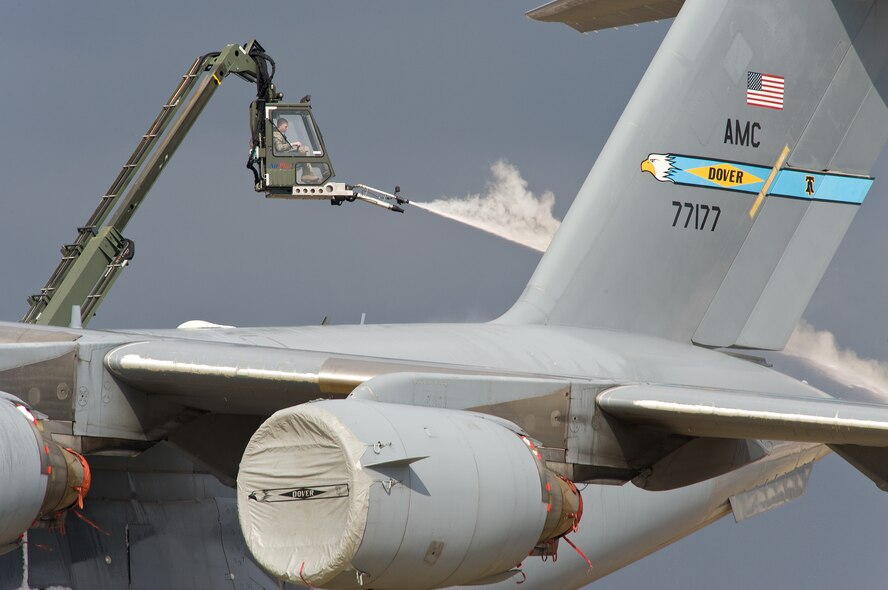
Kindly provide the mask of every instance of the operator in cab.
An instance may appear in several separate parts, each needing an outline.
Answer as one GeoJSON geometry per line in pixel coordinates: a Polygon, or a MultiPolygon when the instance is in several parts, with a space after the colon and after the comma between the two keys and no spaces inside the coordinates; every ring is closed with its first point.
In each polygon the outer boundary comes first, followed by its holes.
{"type": "Polygon", "coordinates": [[[286,133],[289,127],[289,121],[285,118],[281,117],[277,119],[273,133],[273,147],[275,153],[295,152],[299,155],[308,155],[308,148],[304,147],[301,142],[297,141],[291,142],[287,139],[286,133]]]}

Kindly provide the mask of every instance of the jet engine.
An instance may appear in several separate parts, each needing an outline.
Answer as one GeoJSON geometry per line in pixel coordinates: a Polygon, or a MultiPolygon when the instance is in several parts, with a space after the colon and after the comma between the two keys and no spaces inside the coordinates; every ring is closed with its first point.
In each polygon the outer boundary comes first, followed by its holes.
{"type": "Polygon", "coordinates": [[[21,400],[4,392],[0,392],[0,555],[19,546],[21,535],[38,520],[51,520],[81,502],[89,487],[89,468],[82,456],[43,436],[39,423],[21,400]]]}
{"type": "Polygon", "coordinates": [[[277,412],[254,433],[241,461],[237,484],[239,520],[249,549],[260,564],[280,579],[303,585],[335,589],[427,589],[504,579],[530,554],[541,555],[557,546],[557,538],[576,528],[582,513],[581,498],[574,485],[548,469],[534,444],[514,424],[498,418],[471,412],[348,399],[305,404],[277,412]]]}

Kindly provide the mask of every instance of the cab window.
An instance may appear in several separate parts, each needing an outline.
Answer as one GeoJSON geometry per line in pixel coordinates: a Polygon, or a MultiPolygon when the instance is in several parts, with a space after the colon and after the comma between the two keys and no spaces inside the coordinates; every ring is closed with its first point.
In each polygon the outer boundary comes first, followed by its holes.
{"type": "Polygon", "coordinates": [[[304,157],[323,156],[323,150],[317,136],[314,125],[309,112],[305,110],[288,111],[283,109],[276,109],[272,114],[272,145],[274,156],[299,156],[304,157]]]}

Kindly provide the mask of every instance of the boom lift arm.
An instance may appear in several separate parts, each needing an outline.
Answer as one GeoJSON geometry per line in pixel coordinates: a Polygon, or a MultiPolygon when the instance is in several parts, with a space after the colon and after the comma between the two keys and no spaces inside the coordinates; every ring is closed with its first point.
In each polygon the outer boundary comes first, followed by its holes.
{"type": "Polygon", "coordinates": [[[226,46],[222,51],[199,56],[189,68],[85,225],[78,228],[76,241],[61,248],[62,259],[39,294],[28,297],[29,309],[22,322],[49,325],[78,325],[78,318],[72,316],[72,309],[80,308],[79,326],[86,325],[134,253],[134,243],[123,236],[123,231],[161,172],[223,80],[232,74],[257,85],[257,96],[250,109],[251,117],[252,148],[247,165],[254,173],[254,189],[271,197],[297,199],[328,199],[334,204],[361,199],[394,211],[404,212],[398,205],[407,202],[399,197],[360,185],[353,186],[328,181],[334,173],[320,133],[311,114],[310,96],[293,105],[282,104],[283,96],[273,83],[275,63],[258,42],[253,40],[243,47],[236,44],[226,46]],[[285,112],[295,123],[289,151],[279,152],[275,147],[280,141],[279,132],[271,116],[285,112]]]}

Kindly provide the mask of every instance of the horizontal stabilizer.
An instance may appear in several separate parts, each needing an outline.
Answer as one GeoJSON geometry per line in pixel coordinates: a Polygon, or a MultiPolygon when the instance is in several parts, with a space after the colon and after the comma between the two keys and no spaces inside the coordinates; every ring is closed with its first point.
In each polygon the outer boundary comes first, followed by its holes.
{"type": "Polygon", "coordinates": [[[888,405],[853,403],[832,398],[799,398],[748,392],[726,391],[650,385],[638,385],[613,388],[597,396],[597,404],[604,412],[628,422],[671,433],[703,437],[777,440],[871,447],[888,447],[888,405]]]}
{"type": "Polygon", "coordinates": [[[564,23],[580,32],[588,32],[597,30],[671,18],[675,17],[685,0],[555,0],[526,13],[529,17],[539,21],[564,23]]]}

